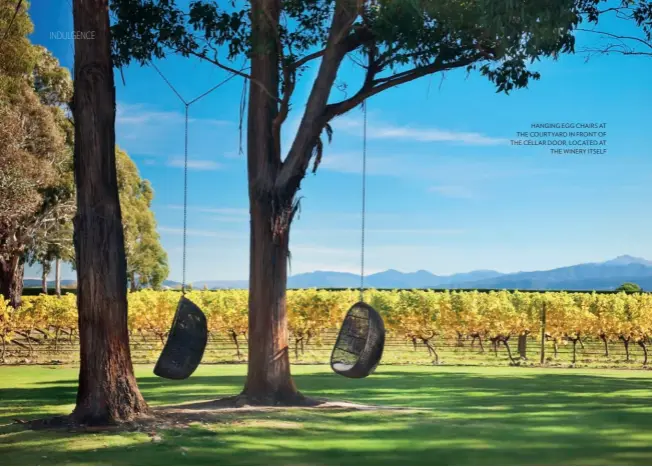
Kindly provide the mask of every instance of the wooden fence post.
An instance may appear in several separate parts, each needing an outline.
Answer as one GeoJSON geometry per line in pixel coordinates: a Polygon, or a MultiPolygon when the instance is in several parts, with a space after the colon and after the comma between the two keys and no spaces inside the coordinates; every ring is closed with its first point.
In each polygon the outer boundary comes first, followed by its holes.
{"type": "Polygon", "coordinates": [[[540,364],[543,365],[545,360],[545,345],[546,323],[546,303],[544,302],[543,304],[541,318],[541,335],[540,358],[540,364]]]}

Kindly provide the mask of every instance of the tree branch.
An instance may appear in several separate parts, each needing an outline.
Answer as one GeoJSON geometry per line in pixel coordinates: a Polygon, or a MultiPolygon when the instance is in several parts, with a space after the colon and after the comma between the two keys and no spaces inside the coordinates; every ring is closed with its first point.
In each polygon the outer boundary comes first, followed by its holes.
{"type": "MultiPolygon", "coordinates": [[[[352,52],[366,42],[373,38],[372,32],[366,27],[362,25],[357,25],[354,29],[352,34],[349,35],[345,40],[347,52],[352,52]]],[[[292,64],[291,67],[296,70],[310,61],[323,56],[326,50],[327,49],[323,49],[303,57],[292,64]]]]}
{"type": "Polygon", "coordinates": [[[295,75],[294,71],[289,65],[285,63],[285,57],[284,50],[279,31],[280,26],[279,22],[274,20],[270,15],[268,10],[264,10],[268,19],[275,27],[273,28],[276,41],[276,44],[279,55],[279,61],[283,78],[283,93],[278,112],[272,123],[272,132],[275,145],[275,149],[279,159],[281,158],[281,126],[286,119],[289,113],[290,102],[295,86],[295,75]]]}
{"type": "Polygon", "coordinates": [[[325,110],[324,117],[326,122],[350,110],[360,104],[368,98],[385,90],[414,80],[427,75],[439,72],[467,66],[485,57],[481,52],[479,54],[463,58],[453,62],[444,64],[437,60],[433,63],[429,65],[415,68],[389,77],[377,79],[370,82],[365,82],[359,91],[350,98],[337,103],[328,105],[325,110]]]}
{"type": "Polygon", "coordinates": [[[353,24],[362,11],[363,0],[337,0],[329,34],[327,45],[322,55],[322,59],[317,76],[310,94],[302,120],[291,148],[275,184],[279,190],[294,194],[304,176],[311,158],[311,152],[318,137],[324,126],[323,114],[341,63],[349,50],[357,41],[351,39],[353,24]]]}
{"type": "Polygon", "coordinates": [[[184,54],[192,55],[213,64],[222,69],[229,72],[242,77],[251,81],[261,88],[268,96],[277,102],[282,102],[279,98],[273,96],[271,92],[259,81],[251,77],[251,76],[236,69],[223,64],[217,59],[217,52],[215,52],[215,59],[208,58],[205,53],[199,53],[187,48],[182,48],[182,49],[171,47],[175,51],[184,54]]]}
{"type": "MultiPolygon", "coordinates": [[[[627,46],[626,41],[631,41],[636,42],[642,44],[648,48],[652,49],[652,43],[640,38],[632,36],[619,35],[602,31],[590,30],[592,29],[577,28],[578,31],[588,32],[599,35],[612,38],[618,40],[622,42],[622,46],[627,46]]],[[[647,52],[639,53],[640,54],[644,54],[647,52]]]]}

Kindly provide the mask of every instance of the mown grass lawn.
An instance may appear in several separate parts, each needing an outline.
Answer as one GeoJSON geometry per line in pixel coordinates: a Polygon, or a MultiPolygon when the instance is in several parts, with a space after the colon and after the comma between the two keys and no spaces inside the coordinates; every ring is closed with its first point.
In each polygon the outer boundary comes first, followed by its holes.
{"type": "MultiPolygon", "coordinates": [[[[69,433],[65,431],[30,431],[12,423],[14,418],[26,419],[70,413],[75,398],[77,369],[62,367],[0,367],[0,465],[121,464],[324,464],[329,465],[404,464],[652,464],[652,373],[645,371],[518,368],[381,366],[375,375],[363,380],[349,380],[331,373],[327,366],[295,366],[293,371],[298,385],[307,395],[371,404],[415,407],[422,412],[310,411],[296,409],[254,414],[226,414],[217,422],[193,424],[190,428],[160,431],[161,442],[153,442],[147,433],[69,433]]],[[[157,406],[213,399],[239,392],[247,369],[240,365],[204,365],[187,381],[171,382],[154,377],[149,366],[137,366],[139,384],[150,405],[157,406]]]]}

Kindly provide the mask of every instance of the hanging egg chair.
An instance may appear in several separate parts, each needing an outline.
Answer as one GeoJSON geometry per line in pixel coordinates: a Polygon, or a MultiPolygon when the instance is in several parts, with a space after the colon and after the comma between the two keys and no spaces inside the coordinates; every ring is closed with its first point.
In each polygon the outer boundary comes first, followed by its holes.
{"type": "Polygon", "coordinates": [[[201,361],[207,342],[208,333],[206,317],[198,306],[184,296],[182,296],[178,304],[173,323],[164,348],[154,368],[154,372],[157,376],[169,379],[180,380],[188,378],[196,369],[201,361]]]}
{"type": "Polygon", "coordinates": [[[331,357],[331,367],[336,373],[349,378],[363,378],[372,374],[380,362],[384,348],[385,336],[385,330],[382,318],[374,308],[361,301],[352,306],[348,311],[338,335],[331,357]]]}
{"type": "Polygon", "coordinates": [[[364,290],[364,276],[366,185],[366,144],[367,110],[366,103],[363,103],[364,120],[363,129],[363,159],[362,182],[362,211],[361,248],[360,301],[352,306],[347,313],[339,333],[331,355],[331,368],[335,373],[350,378],[364,378],[373,373],[381,360],[385,341],[385,330],[382,318],[378,312],[363,300],[364,290]]]}

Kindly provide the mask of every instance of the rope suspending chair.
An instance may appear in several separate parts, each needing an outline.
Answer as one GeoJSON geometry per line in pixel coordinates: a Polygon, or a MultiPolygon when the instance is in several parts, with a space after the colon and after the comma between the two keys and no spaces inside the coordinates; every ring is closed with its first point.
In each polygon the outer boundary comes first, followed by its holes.
{"type": "Polygon", "coordinates": [[[206,317],[199,307],[186,297],[187,206],[188,168],[188,116],[189,106],[210,93],[235,76],[231,76],[190,102],[186,102],[183,98],[153,63],[153,67],[182,102],[185,106],[184,176],[183,227],[183,265],[182,296],[178,304],[173,321],[166,343],[154,369],[154,374],[160,377],[179,380],[188,378],[196,369],[201,361],[207,344],[208,334],[206,317]]]}
{"type": "Polygon", "coordinates": [[[360,301],[352,306],[347,313],[339,333],[331,355],[331,367],[333,371],[343,376],[351,378],[363,378],[373,373],[381,360],[385,341],[385,330],[382,318],[378,312],[371,306],[364,302],[364,255],[365,223],[366,185],[366,139],[367,117],[366,103],[363,103],[364,120],[363,131],[363,160],[362,183],[362,218],[361,241],[361,268],[360,301]]]}

